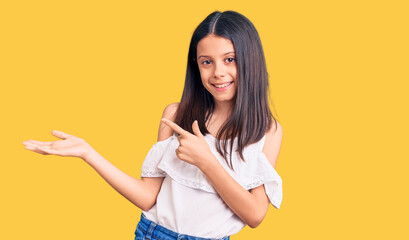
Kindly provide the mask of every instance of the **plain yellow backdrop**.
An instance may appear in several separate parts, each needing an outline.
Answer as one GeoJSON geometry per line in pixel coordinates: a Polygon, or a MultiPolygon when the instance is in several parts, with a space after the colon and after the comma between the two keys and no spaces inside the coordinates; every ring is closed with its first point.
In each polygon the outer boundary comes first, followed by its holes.
{"type": "Polygon", "coordinates": [[[180,100],[183,87],[189,40],[196,26],[214,10],[235,10],[247,16],[257,28],[264,48],[271,85],[271,97],[284,134],[277,170],[283,180],[283,201],[279,211],[271,206],[263,223],[256,230],[247,227],[230,239],[408,239],[408,167],[408,65],[408,5],[402,1],[166,1],[1,1],[0,6],[0,74],[1,222],[0,239],[99,239],[132,239],[141,211],[114,190],[90,167],[80,159],[38,155],[23,148],[22,142],[28,139],[55,140],[50,130],[57,129],[83,138],[112,163],[132,176],[139,177],[141,165],[147,153],[156,140],[161,113],[166,105],[180,100]]]}

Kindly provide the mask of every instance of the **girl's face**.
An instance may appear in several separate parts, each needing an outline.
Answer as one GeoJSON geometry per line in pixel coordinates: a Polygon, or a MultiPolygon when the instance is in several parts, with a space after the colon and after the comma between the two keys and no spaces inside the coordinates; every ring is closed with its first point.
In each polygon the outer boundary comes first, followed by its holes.
{"type": "Polygon", "coordinates": [[[237,90],[237,67],[235,59],[235,50],[232,42],[228,39],[214,35],[207,35],[198,42],[197,49],[197,61],[203,85],[207,90],[214,97],[215,103],[227,102],[232,103],[237,90]]]}

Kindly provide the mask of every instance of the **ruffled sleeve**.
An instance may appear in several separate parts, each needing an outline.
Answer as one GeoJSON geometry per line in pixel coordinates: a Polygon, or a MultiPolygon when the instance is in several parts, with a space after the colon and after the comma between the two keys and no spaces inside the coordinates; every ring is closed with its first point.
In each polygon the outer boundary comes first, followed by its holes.
{"type": "Polygon", "coordinates": [[[264,184],[265,190],[268,197],[271,203],[275,208],[279,209],[282,201],[283,196],[282,187],[282,179],[270,163],[263,152],[259,152],[257,155],[257,159],[258,165],[244,180],[243,184],[246,189],[251,189],[260,186],[264,184]]]}
{"type": "Polygon", "coordinates": [[[259,186],[264,185],[265,190],[270,202],[275,208],[279,209],[282,201],[283,196],[282,185],[282,180],[280,176],[268,160],[266,156],[262,151],[264,144],[265,137],[260,142],[244,150],[243,154],[246,160],[245,162],[241,160],[236,162],[235,173],[236,177],[238,181],[245,189],[249,190],[259,186]]]}
{"type": "Polygon", "coordinates": [[[169,144],[172,140],[173,136],[165,140],[156,142],[152,147],[145,158],[144,162],[143,162],[141,170],[141,177],[165,177],[167,173],[157,167],[163,157],[164,154],[169,144]]]}

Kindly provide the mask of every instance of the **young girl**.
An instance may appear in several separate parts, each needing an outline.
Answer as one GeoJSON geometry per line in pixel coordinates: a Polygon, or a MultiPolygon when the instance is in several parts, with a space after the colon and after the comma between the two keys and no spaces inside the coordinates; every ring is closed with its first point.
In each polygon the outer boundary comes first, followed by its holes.
{"type": "Polygon", "coordinates": [[[159,129],[158,139],[147,155],[142,166],[141,179],[134,178],[119,170],[100,155],[82,139],[53,129],[52,134],[61,139],[53,142],[43,142],[32,140],[25,141],[26,148],[38,153],[80,157],[98,172],[112,187],[142,210],[141,219],[137,226],[134,239],[227,239],[247,225],[253,228],[257,227],[265,216],[270,202],[274,207],[279,208],[282,200],[282,180],[275,170],[282,137],[282,128],[270,112],[268,101],[268,78],[262,45],[255,27],[246,17],[234,11],[216,12],[210,14],[194,31],[189,48],[187,70],[184,90],[180,103],[174,103],[167,106],[164,111],[159,129]]]}

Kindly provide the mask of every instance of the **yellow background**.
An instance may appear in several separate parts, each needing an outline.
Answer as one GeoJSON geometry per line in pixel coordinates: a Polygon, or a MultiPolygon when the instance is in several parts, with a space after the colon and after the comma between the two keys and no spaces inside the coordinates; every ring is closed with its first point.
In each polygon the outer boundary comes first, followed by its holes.
{"type": "Polygon", "coordinates": [[[194,29],[213,10],[235,10],[247,16],[258,29],[265,52],[271,84],[271,94],[284,134],[277,170],[283,180],[284,199],[279,211],[271,206],[263,223],[257,229],[245,228],[232,239],[408,239],[408,161],[408,57],[408,7],[405,1],[188,1],[181,2],[95,1],[41,1],[1,1],[0,6],[0,81],[1,215],[0,239],[132,239],[141,211],[114,190],[90,167],[80,159],[38,155],[23,148],[22,142],[27,139],[56,140],[50,130],[57,129],[83,138],[112,163],[132,176],[139,177],[141,165],[150,147],[155,143],[161,114],[167,104],[179,101],[183,89],[188,45],[194,29]]]}

